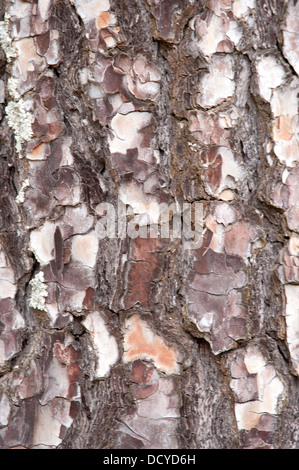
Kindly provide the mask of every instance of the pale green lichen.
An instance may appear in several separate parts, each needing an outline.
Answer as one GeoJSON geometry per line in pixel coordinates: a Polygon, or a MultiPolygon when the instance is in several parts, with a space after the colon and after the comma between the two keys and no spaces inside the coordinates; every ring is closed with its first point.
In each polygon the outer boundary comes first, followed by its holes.
{"type": "Polygon", "coordinates": [[[17,55],[16,51],[12,45],[12,40],[9,34],[9,22],[10,16],[7,14],[5,14],[4,21],[0,21],[0,44],[6,56],[7,61],[10,62],[14,59],[17,55]]]}
{"type": "MultiPolygon", "coordinates": [[[[31,140],[33,136],[32,125],[32,117],[26,108],[26,102],[22,99],[18,90],[18,81],[15,77],[8,78],[7,86],[7,90],[12,99],[12,101],[8,103],[5,110],[8,120],[8,124],[14,131],[16,143],[16,150],[20,155],[22,148],[22,144],[31,140]]],[[[7,61],[10,62],[17,57],[17,52],[13,46],[9,33],[9,15],[6,13],[4,20],[0,22],[0,44],[6,56],[7,61]]]]}
{"type": "Polygon", "coordinates": [[[26,179],[22,184],[18,194],[16,198],[15,199],[16,203],[18,203],[19,204],[24,202],[25,200],[25,192],[26,188],[30,186],[30,184],[29,179],[26,179]]]}
{"type": "Polygon", "coordinates": [[[19,154],[22,149],[22,144],[31,140],[33,136],[32,125],[32,116],[26,109],[25,101],[22,98],[17,101],[13,101],[9,102],[5,109],[7,116],[8,120],[8,124],[14,131],[15,138],[16,142],[16,149],[19,154]]]}
{"type": "Polygon", "coordinates": [[[43,272],[39,272],[30,282],[29,284],[30,284],[32,288],[30,300],[29,305],[31,307],[39,310],[46,311],[45,300],[45,299],[48,295],[47,288],[45,284],[44,283],[44,276],[43,272]]]}
{"type": "Polygon", "coordinates": [[[18,91],[18,83],[19,83],[18,79],[14,78],[15,77],[10,77],[7,82],[7,89],[9,94],[14,101],[16,101],[20,99],[20,95],[18,91]]]}

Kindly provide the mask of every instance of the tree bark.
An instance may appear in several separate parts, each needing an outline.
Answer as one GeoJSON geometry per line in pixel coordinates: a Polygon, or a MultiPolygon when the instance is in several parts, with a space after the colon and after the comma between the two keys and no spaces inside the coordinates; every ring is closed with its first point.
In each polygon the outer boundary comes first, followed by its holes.
{"type": "Polygon", "coordinates": [[[123,449],[274,449],[299,447],[298,394],[299,356],[299,136],[298,120],[299,72],[299,2],[292,0],[5,0],[0,7],[0,174],[0,448],[123,449]],[[199,244],[190,244],[197,225],[195,208],[200,208],[204,222],[199,244]],[[170,209],[164,227],[156,212],[160,204],[170,209]],[[156,232],[146,231],[150,219],[156,232]],[[170,226],[170,234],[160,236],[166,226],[170,226]],[[111,212],[116,223],[108,228],[111,212]],[[176,224],[183,229],[174,237],[176,224]]]}

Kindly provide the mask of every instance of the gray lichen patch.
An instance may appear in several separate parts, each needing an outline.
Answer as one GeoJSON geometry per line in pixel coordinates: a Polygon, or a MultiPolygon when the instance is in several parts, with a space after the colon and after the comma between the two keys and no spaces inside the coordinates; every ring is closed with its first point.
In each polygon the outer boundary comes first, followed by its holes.
{"type": "Polygon", "coordinates": [[[26,102],[22,99],[20,99],[16,102],[12,101],[8,103],[5,110],[7,115],[8,120],[8,124],[14,131],[15,138],[16,142],[16,149],[19,154],[21,153],[23,143],[30,141],[33,136],[33,133],[31,125],[32,121],[32,117],[30,113],[26,108],[26,102]]]}
{"type": "Polygon", "coordinates": [[[16,58],[17,54],[13,46],[12,45],[12,40],[9,34],[9,15],[6,14],[3,21],[0,22],[0,44],[6,56],[8,62],[12,62],[12,59],[16,58]]]}
{"type": "Polygon", "coordinates": [[[26,188],[30,186],[29,179],[25,179],[22,184],[18,194],[15,200],[18,204],[23,203],[25,200],[25,192],[26,188]]]}
{"type": "MultiPolygon", "coordinates": [[[[7,91],[12,99],[6,107],[5,111],[7,115],[8,124],[14,131],[16,143],[16,149],[19,155],[22,149],[22,144],[31,140],[33,136],[31,124],[32,122],[32,117],[27,108],[27,103],[20,96],[18,89],[18,81],[15,77],[10,77],[7,84],[7,91]]],[[[6,13],[4,20],[0,22],[0,44],[5,54],[8,63],[12,62],[12,60],[17,58],[18,54],[16,49],[13,45],[13,43],[9,33],[9,21],[10,17],[6,13]]]]}
{"type": "Polygon", "coordinates": [[[48,295],[47,288],[45,284],[44,283],[44,276],[43,272],[39,272],[30,282],[30,284],[32,288],[29,305],[33,308],[40,310],[45,310],[45,299],[48,295]]]}
{"type": "Polygon", "coordinates": [[[18,79],[17,79],[14,77],[9,77],[7,83],[7,90],[9,94],[14,101],[16,101],[20,99],[20,95],[18,89],[18,79]]]}

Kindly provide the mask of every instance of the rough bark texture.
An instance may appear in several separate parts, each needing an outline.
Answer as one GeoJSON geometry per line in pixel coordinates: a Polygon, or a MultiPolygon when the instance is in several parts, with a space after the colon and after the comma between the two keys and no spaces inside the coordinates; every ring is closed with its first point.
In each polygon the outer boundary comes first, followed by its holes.
{"type": "Polygon", "coordinates": [[[124,449],[269,448],[299,448],[299,129],[298,125],[299,63],[299,2],[292,0],[2,0],[0,8],[0,175],[0,448],[124,449]],[[197,249],[187,249],[183,240],[167,238],[100,237],[105,214],[102,202],[116,205],[119,200],[141,219],[151,203],[202,203],[204,210],[203,242],[197,249]]]}

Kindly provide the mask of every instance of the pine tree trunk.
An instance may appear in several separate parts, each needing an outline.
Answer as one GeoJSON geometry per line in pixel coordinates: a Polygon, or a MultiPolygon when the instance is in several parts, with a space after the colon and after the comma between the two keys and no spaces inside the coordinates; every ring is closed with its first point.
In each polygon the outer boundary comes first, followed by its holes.
{"type": "Polygon", "coordinates": [[[288,0],[5,0],[0,7],[0,172],[0,448],[123,449],[176,449],[299,448],[298,395],[299,355],[299,135],[298,121],[299,71],[299,1],[288,0]],[[201,209],[204,230],[198,230],[195,208],[201,209]],[[168,209],[162,223],[158,210],[161,203],[168,209]],[[197,228],[201,242],[193,243],[197,228]]]}

